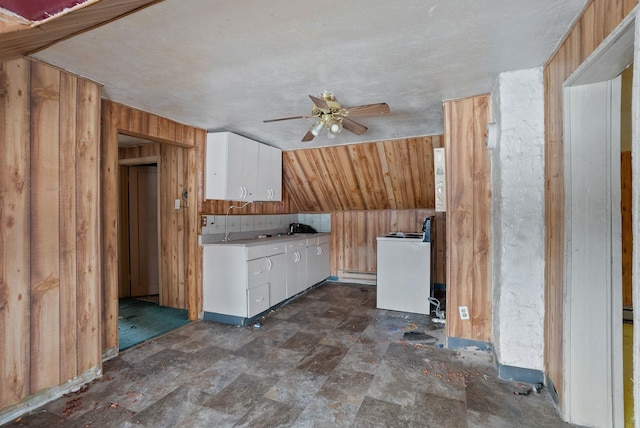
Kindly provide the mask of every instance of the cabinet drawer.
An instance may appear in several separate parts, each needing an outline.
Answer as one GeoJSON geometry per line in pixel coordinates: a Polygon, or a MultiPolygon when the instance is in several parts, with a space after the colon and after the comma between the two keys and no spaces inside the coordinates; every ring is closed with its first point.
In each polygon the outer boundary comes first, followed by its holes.
{"type": "Polygon", "coordinates": [[[267,245],[253,245],[251,246],[247,246],[246,249],[246,260],[251,260],[259,258],[264,257],[267,255],[267,245]]]}
{"type": "Polygon", "coordinates": [[[287,253],[291,253],[299,250],[306,247],[306,239],[304,240],[288,241],[286,244],[286,251],[287,253]]]}
{"type": "Polygon", "coordinates": [[[280,254],[284,253],[286,248],[285,242],[274,242],[266,245],[266,255],[269,256],[280,254]]]}
{"type": "Polygon", "coordinates": [[[247,288],[251,289],[255,287],[268,281],[268,263],[266,258],[261,258],[259,259],[251,260],[247,262],[248,273],[248,284],[247,288]]]}
{"type": "Polygon", "coordinates": [[[306,240],[306,244],[308,247],[317,246],[329,242],[329,235],[322,235],[318,236],[308,237],[306,240]]]}
{"type": "Polygon", "coordinates": [[[270,305],[269,300],[269,283],[265,283],[258,286],[247,291],[248,299],[248,316],[249,318],[254,316],[269,309],[270,305]]]}

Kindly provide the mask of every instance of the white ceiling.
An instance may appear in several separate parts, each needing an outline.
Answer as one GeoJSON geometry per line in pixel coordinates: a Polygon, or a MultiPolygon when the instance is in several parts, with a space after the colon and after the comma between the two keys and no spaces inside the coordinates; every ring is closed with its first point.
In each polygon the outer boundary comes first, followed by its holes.
{"type": "Polygon", "coordinates": [[[439,134],[443,132],[442,101],[490,92],[499,72],[543,66],[584,6],[587,0],[371,0],[279,1],[166,0],[134,14],[69,39],[32,56],[103,84],[103,97],[207,130],[229,130],[286,150],[309,147],[439,134]],[[344,107],[387,101],[391,109],[390,115],[356,118],[370,129],[360,136],[344,131],[333,141],[321,136],[308,143],[299,142],[314,121],[308,118],[263,124],[264,119],[310,114],[311,104],[308,95],[317,95],[326,90],[332,92],[344,107]]]}

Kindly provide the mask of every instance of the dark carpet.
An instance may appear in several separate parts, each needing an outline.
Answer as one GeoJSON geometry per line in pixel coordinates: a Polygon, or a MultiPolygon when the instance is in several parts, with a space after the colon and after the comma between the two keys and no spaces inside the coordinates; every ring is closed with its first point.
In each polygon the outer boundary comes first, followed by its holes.
{"type": "Polygon", "coordinates": [[[134,298],[125,298],[119,300],[119,320],[118,324],[119,342],[119,350],[122,351],[161,335],[169,332],[189,323],[187,310],[178,309],[161,306],[155,303],[144,301],[134,298]]]}

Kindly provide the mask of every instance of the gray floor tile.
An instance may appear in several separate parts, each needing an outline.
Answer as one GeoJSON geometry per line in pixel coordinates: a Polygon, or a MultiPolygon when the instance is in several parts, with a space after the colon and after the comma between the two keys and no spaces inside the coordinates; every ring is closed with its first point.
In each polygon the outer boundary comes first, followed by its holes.
{"type": "Polygon", "coordinates": [[[444,343],[444,326],[432,322],[429,316],[376,309],[375,286],[327,282],[260,318],[261,328],[239,327],[204,321],[189,324],[175,332],[130,349],[104,364],[102,378],[7,425],[40,427],[61,426],[114,426],[131,428],[148,426],[215,427],[253,426],[260,427],[436,427],[568,427],[561,420],[548,392],[526,396],[514,396],[517,383],[499,380],[490,353],[470,350],[458,351],[440,348],[444,343]],[[405,339],[405,332],[419,332],[436,338],[435,343],[416,343],[405,339]]]}

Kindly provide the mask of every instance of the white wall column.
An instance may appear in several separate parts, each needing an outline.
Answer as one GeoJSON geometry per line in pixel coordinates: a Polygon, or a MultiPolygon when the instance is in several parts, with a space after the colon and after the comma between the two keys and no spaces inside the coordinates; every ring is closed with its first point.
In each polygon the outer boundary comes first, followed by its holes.
{"type": "Polygon", "coordinates": [[[491,151],[493,200],[492,204],[493,292],[493,307],[494,315],[493,340],[499,365],[516,371],[501,371],[501,375],[515,373],[520,369],[542,376],[544,368],[544,101],[542,68],[500,73],[492,96],[492,120],[494,124],[488,142],[491,151]]]}

